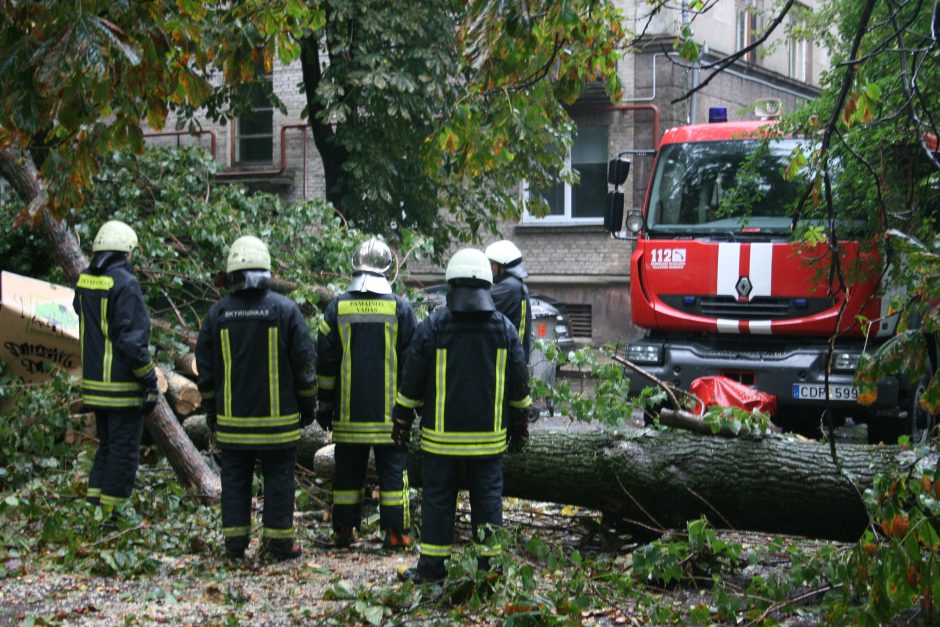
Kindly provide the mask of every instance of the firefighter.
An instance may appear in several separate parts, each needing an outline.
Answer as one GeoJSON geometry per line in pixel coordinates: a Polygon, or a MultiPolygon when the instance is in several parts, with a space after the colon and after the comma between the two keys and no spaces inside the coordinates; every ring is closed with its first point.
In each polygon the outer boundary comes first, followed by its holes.
{"type": "MultiPolygon", "coordinates": [[[[417,567],[402,571],[401,577],[420,581],[439,580],[445,577],[445,559],[450,556],[460,472],[465,472],[468,481],[474,542],[481,542],[480,532],[502,523],[503,453],[509,448],[519,450],[528,438],[527,411],[531,404],[527,382],[527,369],[519,336],[509,319],[496,310],[490,291],[492,280],[490,265],[483,251],[463,248],[452,256],[444,273],[449,286],[446,306],[438,309],[420,324],[407,352],[393,416],[393,439],[401,446],[407,446],[415,410],[423,406],[421,422],[422,476],[423,483],[421,552],[417,567]]],[[[488,568],[490,558],[500,553],[499,547],[480,546],[479,567],[488,568]]]]}
{"type": "Polygon", "coordinates": [[[303,551],[293,538],[294,468],[301,428],[314,421],[316,398],[316,348],[297,303],[271,290],[271,259],[266,245],[260,239],[246,235],[233,242],[226,260],[230,294],[213,305],[200,331],[195,352],[200,379],[199,388],[205,403],[207,422],[221,452],[222,525],[226,554],[233,561],[243,560],[250,540],[252,483],[256,461],[260,460],[264,482],[263,539],[261,554],[280,560],[299,557],[303,551]]]}
{"type": "Polygon", "coordinates": [[[522,253],[514,243],[508,240],[500,240],[487,246],[485,253],[490,262],[494,282],[491,292],[496,309],[508,317],[518,331],[527,364],[531,351],[531,342],[532,315],[528,289],[523,280],[529,275],[522,264],[522,253]]]}
{"type": "Polygon", "coordinates": [[[139,242],[134,230],[124,222],[111,220],[101,226],[92,244],[93,257],[90,265],[78,278],[73,305],[80,318],[80,341],[82,365],[82,393],[85,407],[94,410],[99,443],[88,482],[87,499],[110,513],[131,496],[136,476],[144,418],[155,407],[158,396],[155,368],[149,351],[150,321],[139,285],[131,270],[130,259],[139,242]]]}
{"type": "Polygon", "coordinates": [[[410,342],[416,325],[414,312],[406,300],[394,294],[385,276],[392,263],[391,250],[381,239],[373,238],[362,243],[353,255],[353,275],[348,291],[331,302],[319,327],[318,340],[318,370],[320,409],[317,415],[318,423],[327,431],[332,427],[335,445],[335,472],[332,516],[335,546],[342,548],[350,546],[361,523],[361,508],[370,449],[374,451],[380,491],[380,524],[384,532],[383,549],[399,549],[409,545],[410,510],[405,451],[393,444],[391,419],[404,351],[410,342]]]}

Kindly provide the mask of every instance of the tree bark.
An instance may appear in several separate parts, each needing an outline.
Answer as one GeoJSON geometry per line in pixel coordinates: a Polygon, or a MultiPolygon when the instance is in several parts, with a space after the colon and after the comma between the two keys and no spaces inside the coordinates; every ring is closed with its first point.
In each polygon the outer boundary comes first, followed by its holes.
{"type": "MultiPolygon", "coordinates": [[[[28,205],[31,215],[41,215],[43,231],[58,262],[69,280],[74,283],[88,264],[75,235],[64,222],[56,219],[47,209],[45,191],[32,158],[14,146],[0,146],[0,172],[28,205]]],[[[211,470],[187,436],[162,395],[154,412],[145,417],[145,425],[152,438],[175,470],[181,483],[203,499],[214,500],[219,498],[221,491],[218,476],[211,470]]]]}
{"type": "Polygon", "coordinates": [[[174,371],[165,371],[168,387],[167,396],[174,412],[177,416],[184,417],[190,415],[200,407],[202,399],[196,384],[192,381],[184,376],[174,371]]]}
{"type": "Polygon", "coordinates": [[[187,353],[180,356],[175,359],[175,371],[193,380],[198,381],[199,375],[194,353],[187,353]]]}

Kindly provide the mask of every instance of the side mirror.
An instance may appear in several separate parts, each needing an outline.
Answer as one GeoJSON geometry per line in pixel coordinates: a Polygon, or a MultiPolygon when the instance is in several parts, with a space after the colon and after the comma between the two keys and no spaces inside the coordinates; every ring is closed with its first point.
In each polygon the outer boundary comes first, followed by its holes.
{"type": "Polygon", "coordinates": [[[622,228],[624,207],[624,196],[623,192],[617,191],[608,192],[604,216],[604,226],[605,230],[611,233],[619,232],[622,228]]]}
{"type": "Polygon", "coordinates": [[[625,181],[629,173],[631,163],[629,160],[623,157],[619,157],[608,162],[608,170],[607,179],[609,184],[617,186],[622,185],[625,181]]]}

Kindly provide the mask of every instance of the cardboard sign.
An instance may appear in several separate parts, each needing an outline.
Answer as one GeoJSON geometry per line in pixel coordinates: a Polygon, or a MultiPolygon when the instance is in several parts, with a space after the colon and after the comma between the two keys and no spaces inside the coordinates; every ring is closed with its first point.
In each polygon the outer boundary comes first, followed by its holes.
{"type": "Polygon", "coordinates": [[[81,362],[79,340],[79,318],[72,306],[74,291],[68,288],[2,271],[0,275],[0,356],[17,376],[27,382],[39,382],[49,379],[47,363],[62,368],[76,376],[81,376],[81,362]]]}

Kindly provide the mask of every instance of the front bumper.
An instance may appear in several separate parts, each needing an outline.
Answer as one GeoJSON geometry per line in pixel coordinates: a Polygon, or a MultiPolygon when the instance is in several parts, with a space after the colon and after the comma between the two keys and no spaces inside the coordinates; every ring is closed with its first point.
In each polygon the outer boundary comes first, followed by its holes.
{"type": "MultiPolygon", "coordinates": [[[[756,341],[752,347],[732,349],[689,341],[684,342],[644,340],[638,344],[658,344],[661,348],[661,359],[659,364],[636,363],[658,379],[688,391],[692,381],[702,376],[726,376],[750,385],[777,398],[778,411],[816,410],[826,406],[825,397],[809,399],[796,397],[795,386],[800,386],[804,392],[807,386],[825,386],[827,346],[820,344],[807,344],[804,340],[794,339],[792,347],[777,345],[761,348],[756,341]]],[[[863,415],[894,410],[898,407],[900,383],[897,378],[891,377],[879,381],[877,387],[877,399],[872,406],[861,406],[854,400],[829,399],[833,407],[845,413],[863,415]]],[[[830,390],[838,386],[854,387],[854,372],[834,372],[829,375],[830,390]]],[[[628,373],[631,392],[635,394],[652,383],[637,374],[628,373]]]]}

